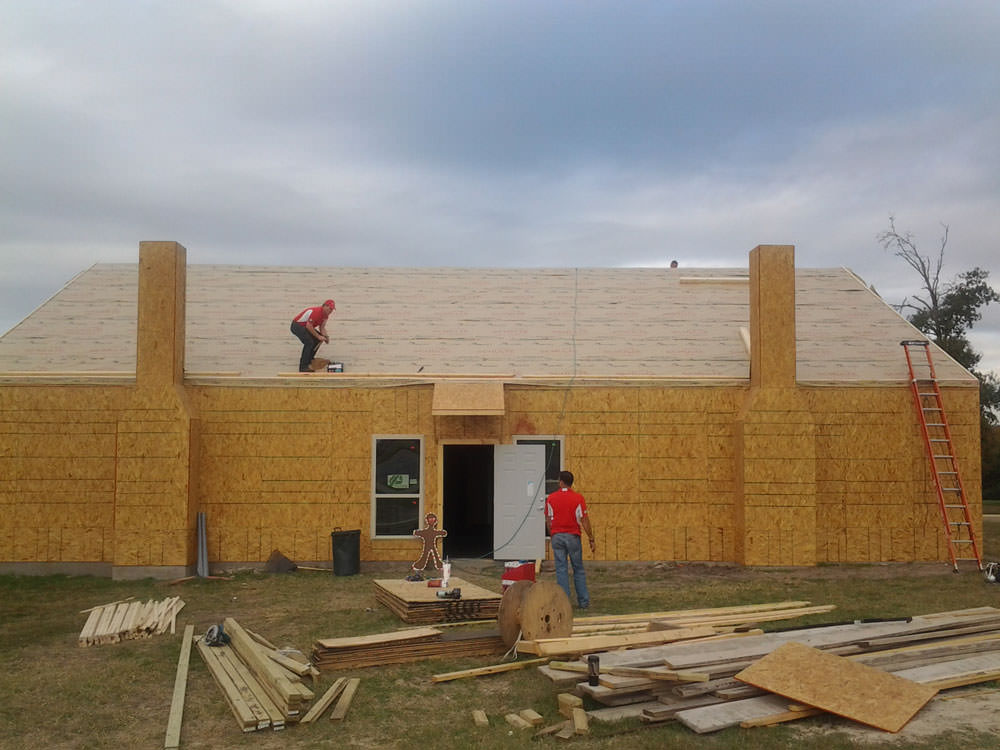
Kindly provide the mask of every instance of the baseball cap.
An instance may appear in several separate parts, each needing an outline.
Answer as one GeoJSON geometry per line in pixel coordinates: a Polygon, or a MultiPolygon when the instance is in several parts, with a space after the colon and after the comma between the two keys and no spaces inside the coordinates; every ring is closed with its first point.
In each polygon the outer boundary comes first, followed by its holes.
{"type": "Polygon", "coordinates": [[[327,299],[323,304],[324,306],[328,306],[332,309],[336,309],[335,302],[331,299],[327,299]]]}

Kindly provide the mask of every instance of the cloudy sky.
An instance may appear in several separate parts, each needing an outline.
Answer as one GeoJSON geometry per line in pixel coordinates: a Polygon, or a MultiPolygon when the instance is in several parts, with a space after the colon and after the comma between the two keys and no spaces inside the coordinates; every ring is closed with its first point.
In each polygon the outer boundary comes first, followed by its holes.
{"type": "MultiPolygon", "coordinates": [[[[919,290],[917,277],[875,241],[891,214],[924,252],[936,254],[945,223],[950,228],[943,279],[981,265],[1000,289],[1000,4],[994,0],[730,0],[355,0],[0,0],[0,332],[6,331],[93,262],[136,262],[139,240],[176,239],[188,249],[188,262],[278,265],[493,266],[662,266],[677,258],[682,266],[747,266],[747,252],[757,244],[794,244],[799,266],[849,266],[893,303],[919,290]]],[[[986,368],[1000,371],[1000,306],[992,306],[972,337],[986,368]]],[[[327,290],[303,290],[304,303],[327,295],[327,290]]]]}

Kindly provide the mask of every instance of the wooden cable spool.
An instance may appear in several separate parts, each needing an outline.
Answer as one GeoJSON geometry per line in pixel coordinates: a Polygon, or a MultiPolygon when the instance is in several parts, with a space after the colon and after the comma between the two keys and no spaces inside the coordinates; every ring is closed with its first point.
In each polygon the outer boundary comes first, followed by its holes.
{"type": "Polygon", "coordinates": [[[528,640],[565,637],[572,635],[573,621],[572,606],[566,594],[558,584],[550,582],[517,581],[508,588],[501,599],[498,612],[498,622],[501,638],[506,646],[511,647],[521,638],[528,640]]]}

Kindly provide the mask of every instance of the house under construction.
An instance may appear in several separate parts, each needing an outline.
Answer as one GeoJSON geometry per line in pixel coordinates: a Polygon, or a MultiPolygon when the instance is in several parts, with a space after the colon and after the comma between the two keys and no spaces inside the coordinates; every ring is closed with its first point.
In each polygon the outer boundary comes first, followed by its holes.
{"type": "MultiPolygon", "coordinates": [[[[791,246],[757,246],[742,269],[607,269],[325,268],[187,265],[185,248],[173,242],[142,242],[138,264],[98,264],[81,273],[0,340],[0,572],[86,573],[123,578],[188,576],[197,564],[198,514],[205,514],[204,544],[212,569],[259,565],[276,549],[302,564],[329,563],[332,531],[359,530],[361,560],[412,562],[419,547],[411,534],[431,511],[448,532],[443,551],[452,557],[522,558],[533,549],[514,540],[540,523],[540,499],[562,467],[572,470],[589,506],[600,560],[718,561],[760,566],[948,559],[941,515],[900,340],[924,338],[847,268],[796,269],[791,246]],[[297,373],[300,345],[288,330],[293,314],[330,296],[338,303],[321,356],[343,363],[343,373],[297,373]],[[532,457],[527,475],[510,474],[527,454],[532,457]]],[[[978,382],[934,345],[930,345],[977,536],[981,528],[978,382]]]]}

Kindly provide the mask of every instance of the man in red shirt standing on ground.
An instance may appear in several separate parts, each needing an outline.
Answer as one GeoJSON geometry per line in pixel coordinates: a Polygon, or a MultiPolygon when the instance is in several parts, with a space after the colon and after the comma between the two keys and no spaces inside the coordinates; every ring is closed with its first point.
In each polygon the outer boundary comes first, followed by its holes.
{"type": "Polygon", "coordinates": [[[329,337],[326,332],[326,322],[331,313],[335,311],[335,304],[332,299],[328,299],[320,306],[306,308],[295,317],[291,324],[291,332],[304,344],[299,364],[299,372],[311,372],[309,365],[312,361],[321,343],[329,343],[329,337]]]}
{"type": "Polygon", "coordinates": [[[595,541],[584,497],[572,489],[574,477],[570,471],[561,471],[559,477],[559,489],[548,496],[546,502],[546,527],[551,539],[551,546],[554,556],[557,582],[572,601],[567,568],[567,557],[573,569],[573,580],[579,608],[587,609],[590,603],[582,557],[581,527],[588,534],[591,553],[595,552],[595,541]]]}

